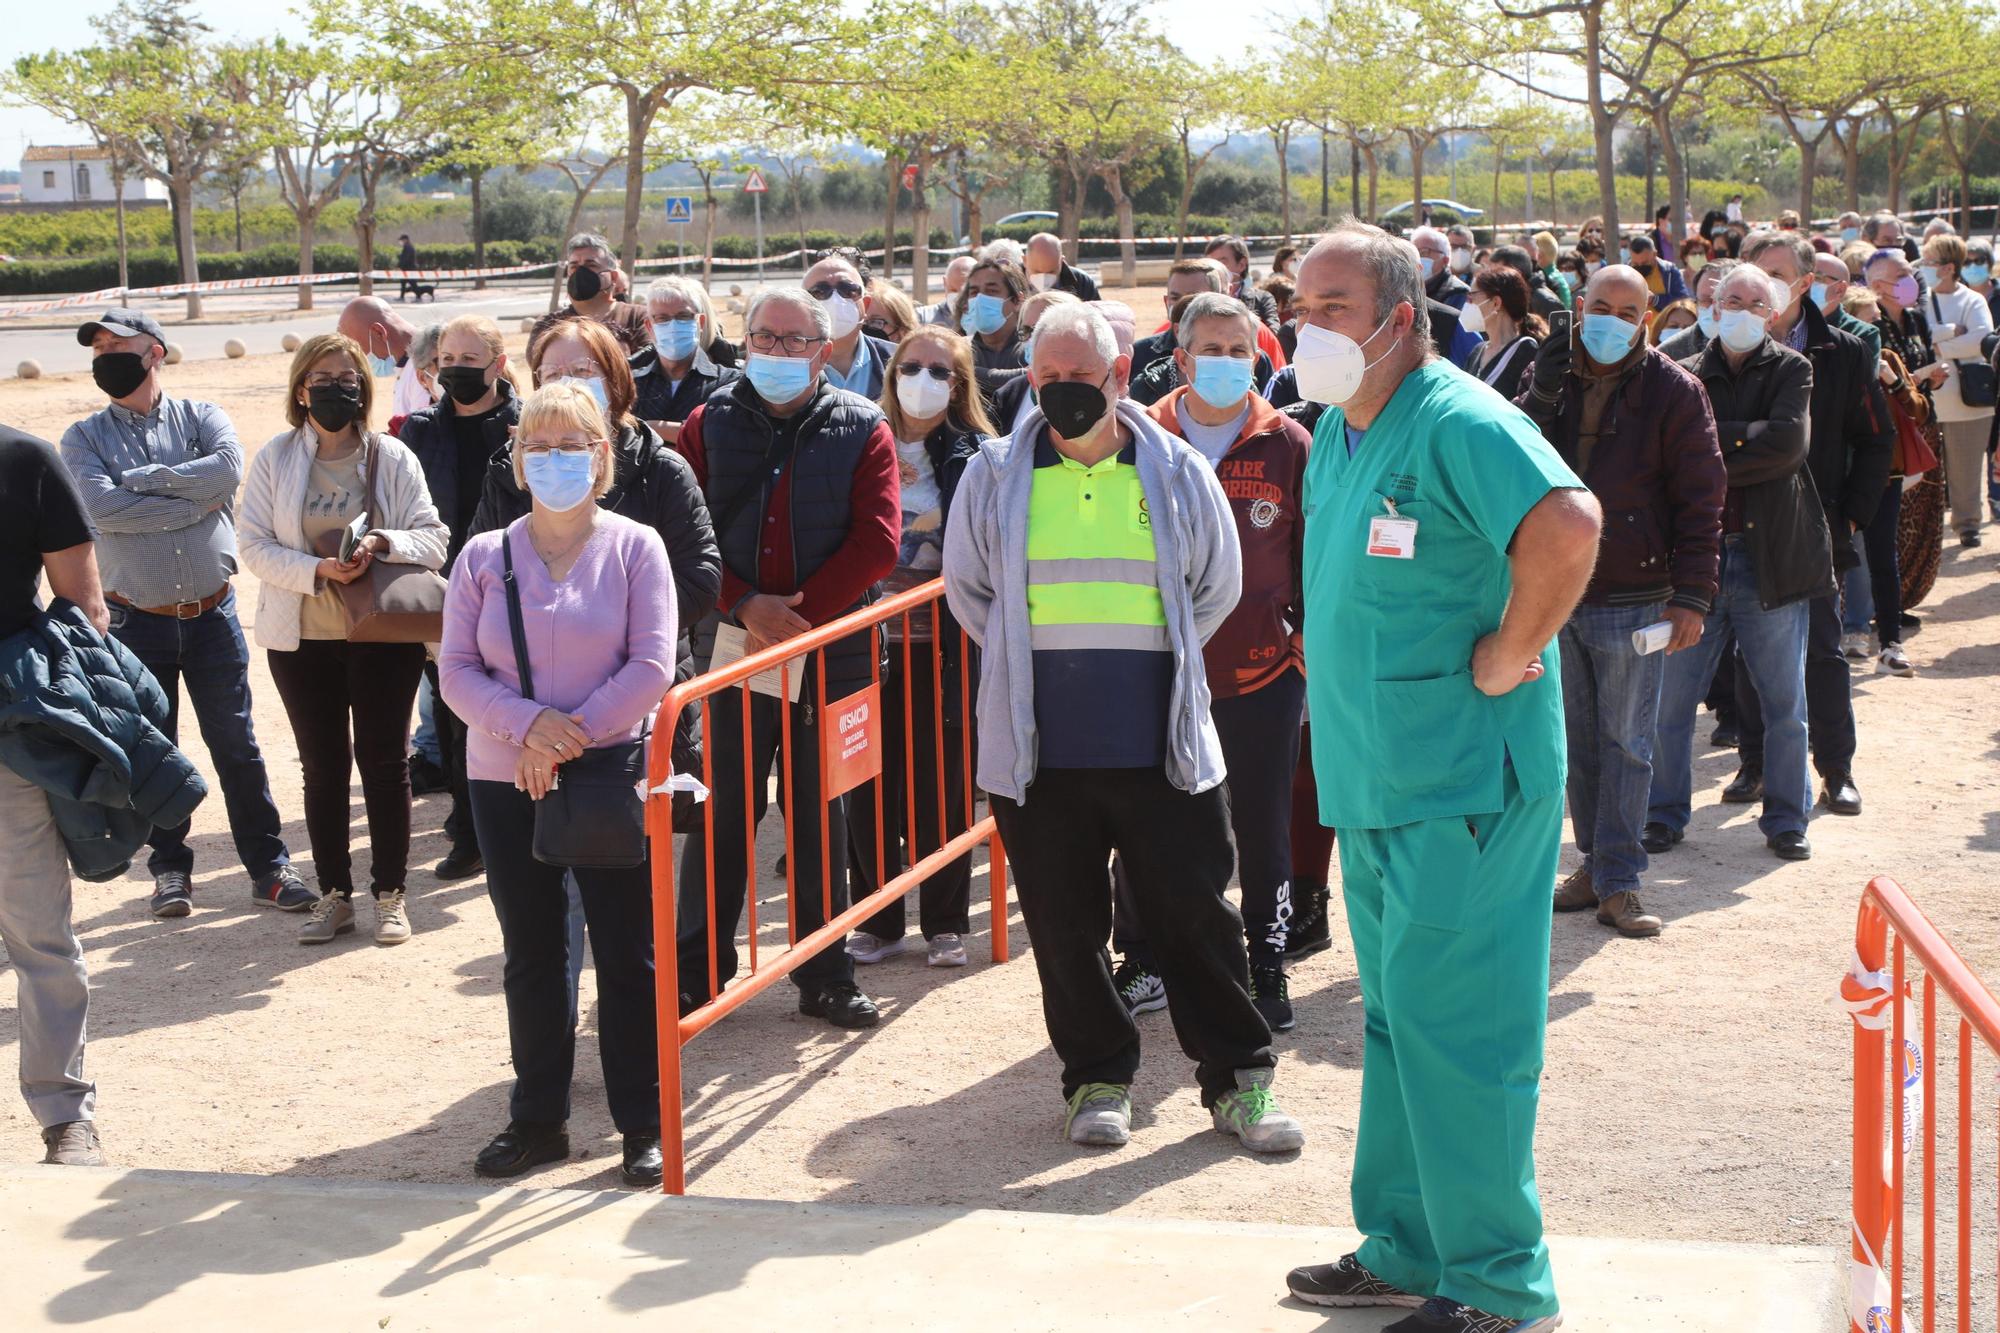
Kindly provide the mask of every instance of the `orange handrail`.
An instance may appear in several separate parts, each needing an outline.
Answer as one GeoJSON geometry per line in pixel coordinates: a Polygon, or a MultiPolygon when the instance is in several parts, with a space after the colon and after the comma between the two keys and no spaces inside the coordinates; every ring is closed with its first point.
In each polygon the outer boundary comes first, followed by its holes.
{"type": "Polygon", "coordinates": [[[1939,1267],[1936,1243],[1937,995],[1941,988],[1957,1008],[1957,1283],[1952,1292],[1960,1333],[1970,1331],[1973,1299],[1971,1257],[1973,1035],[2000,1055],[2000,1003],[1897,881],[1880,875],[1867,884],[1858,908],[1853,968],[1841,987],[1854,1021],[1854,1066],[1852,1136],[1853,1221],[1849,1315],[1855,1333],[1904,1333],[1906,1154],[1919,1138],[1923,1147],[1922,1329],[1933,1333],[1939,1308],[1939,1267]],[[1911,1013],[1906,957],[1913,953],[1924,969],[1921,1020],[1911,1013]],[[1886,1105],[1900,1108],[1895,1131],[1886,1125],[1886,1105]],[[1921,1116],[1912,1103],[1921,1098],[1921,1116]]]}
{"type": "MultiPolygon", "coordinates": [[[[787,936],[791,946],[772,957],[759,957],[755,873],[755,810],[746,795],[743,833],[746,855],[745,910],[748,922],[748,968],[725,989],[718,985],[716,904],[714,812],[704,811],[709,829],[704,879],[709,921],[707,1001],[683,1017],[679,1010],[680,982],[671,799],[662,789],[671,772],[670,746],[655,745],[649,759],[647,816],[652,870],[657,1010],[665,1193],[685,1193],[682,1047],[943,867],[984,843],[988,847],[992,960],[1008,961],[1005,851],[992,816],[975,821],[971,744],[970,643],[959,628],[961,650],[958,686],[968,741],[960,747],[964,781],[963,830],[946,838],[944,671],[933,670],[931,698],[916,700],[904,689],[906,714],[924,707],[935,720],[940,845],[919,855],[914,831],[917,802],[912,732],[906,715],[904,760],[914,865],[894,877],[883,879],[883,861],[902,811],[884,813],[883,787],[877,783],[877,889],[837,914],[831,913],[830,821],[822,809],[819,825],[823,925],[801,938],[797,931],[798,874],[787,875],[787,936]]],[[[874,637],[877,627],[901,618],[904,680],[910,680],[910,615],[929,607],[932,613],[931,661],[941,663],[943,582],[934,579],[672,687],[662,702],[655,734],[670,735],[681,712],[769,670],[779,670],[786,689],[802,657],[861,632],[874,637]]],[[[794,811],[792,710],[782,709],[782,793],[787,811],[794,811]]],[[[822,715],[827,707],[824,652],[814,659],[810,693],[822,715]]],[[[705,724],[703,785],[714,788],[714,730],[705,724]]],[[[784,827],[788,863],[797,866],[791,816],[784,827]]],[[[742,708],[742,750],[750,752],[750,708],[742,708]]],[[[827,800],[824,750],[818,757],[821,800],[827,800]]],[[[880,651],[874,654],[873,680],[880,685],[880,651]]]]}

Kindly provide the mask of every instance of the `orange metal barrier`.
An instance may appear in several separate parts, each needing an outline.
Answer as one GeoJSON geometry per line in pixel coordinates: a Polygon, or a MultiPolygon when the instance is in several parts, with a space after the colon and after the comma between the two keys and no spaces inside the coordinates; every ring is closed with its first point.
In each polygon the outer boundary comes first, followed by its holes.
{"type": "Polygon", "coordinates": [[[1990,1053],[2000,1054],[2000,1004],[1901,887],[1888,877],[1876,877],[1864,891],[1858,914],[1853,964],[1842,984],[1842,1000],[1854,1018],[1853,1171],[1853,1230],[1849,1308],[1851,1328],[1861,1333],[1901,1333],[1909,1327],[1904,1314],[1906,1156],[1919,1141],[1922,1148],[1921,1329],[1935,1333],[1941,1309],[1939,1290],[1936,1063],[1937,999],[1941,987],[1959,1015],[1956,1030],[1956,1278],[1944,1294],[1961,1333],[1973,1328],[1973,1041],[1975,1033],[1990,1053]],[[1908,953],[1914,953],[1923,970],[1921,1017],[1914,1013],[1906,970],[1908,953]],[[1900,1107],[1899,1126],[1892,1134],[1885,1122],[1887,1105],[1900,1107]]]}
{"type": "MultiPolygon", "coordinates": [[[[871,687],[828,705],[825,654],[815,655],[810,673],[817,678],[800,693],[816,707],[822,738],[840,733],[838,709],[881,689],[881,633],[893,621],[902,633],[888,648],[907,682],[918,655],[929,654],[933,687],[926,699],[903,690],[904,808],[911,867],[887,876],[884,858],[897,845],[878,781],[873,786],[875,877],[879,889],[833,915],[830,874],[814,887],[798,885],[792,818],[785,819],[788,948],[759,958],[754,794],[766,777],[745,766],[745,806],[747,966],[726,989],[716,986],[719,923],[715,909],[715,812],[712,798],[702,806],[708,851],[704,882],[690,887],[708,895],[708,1001],[684,1016],[679,1013],[680,974],[677,944],[677,888],[670,797],[660,790],[670,774],[670,746],[651,746],[647,816],[651,850],[665,1192],[680,1195],[686,1189],[681,1047],[827,947],[836,947],[851,929],[984,841],[988,848],[993,962],[1008,960],[1005,853],[992,815],[974,821],[972,645],[955,623],[961,668],[955,681],[965,740],[956,759],[964,774],[961,819],[948,819],[945,783],[937,781],[935,795],[918,791],[913,741],[917,708],[929,710],[936,747],[934,775],[946,773],[943,647],[943,582],[936,579],[673,687],[663,701],[654,734],[668,736],[683,707],[703,708],[703,784],[714,788],[715,695],[775,668],[785,694],[803,656],[857,633],[867,633],[876,646],[871,687]],[[936,799],[937,830],[961,829],[931,849],[917,847],[918,801],[936,799]],[[799,937],[797,897],[802,888],[820,893],[826,925],[799,937]],[[928,618],[933,629],[928,643],[911,641],[912,622],[928,618]]],[[[786,810],[794,810],[789,761],[794,749],[789,707],[782,720],[780,788],[786,810]]],[[[822,797],[829,791],[829,762],[824,742],[817,757],[822,797]]],[[[819,864],[827,866],[830,822],[821,810],[819,864]]],[[[872,743],[880,750],[886,735],[882,708],[874,708],[872,743]]],[[[744,753],[751,751],[751,709],[741,709],[744,753]]]]}

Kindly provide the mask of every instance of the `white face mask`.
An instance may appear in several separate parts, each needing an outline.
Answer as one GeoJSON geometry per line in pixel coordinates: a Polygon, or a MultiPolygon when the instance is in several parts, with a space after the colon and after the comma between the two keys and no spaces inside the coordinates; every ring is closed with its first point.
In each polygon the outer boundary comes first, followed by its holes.
{"type": "Polygon", "coordinates": [[[1476,300],[1468,297],[1460,311],[1460,326],[1473,335],[1483,335],[1486,331],[1486,322],[1483,310],[1476,300]]]}
{"type": "Polygon", "coordinates": [[[1767,321],[1747,310],[1721,312],[1718,322],[1718,336],[1726,348],[1737,352],[1746,352],[1758,346],[1765,338],[1767,321]]]}
{"type": "Polygon", "coordinates": [[[1394,317],[1393,312],[1364,340],[1358,343],[1344,334],[1327,330],[1309,323],[1300,323],[1298,330],[1297,351],[1293,358],[1297,388],[1302,398],[1332,405],[1345,404],[1358,390],[1371,363],[1362,349],[1380,334],[1394,317]]]}
{"type": "Polygon", "coordinates": [[[1056,281],[1057,275],[1053,273],[1036,273],[1028,276],[1028,280],[1032,289],[1036,291],[1046,291],[1052,288],[1056,281]]]}
{"type": "Polygon", "coordinates": [[[837,340],[854,332],[861,322],[861,311],[858,303],[836,292],[822,303],[828,312],[831,319],[833,338],[837,340]]]}
{"type": "Polygon", "coordinates": [[[1453,272],[1462,274],[1471,270],[1474,260],[1474,253],[1470,249],[1459,247],[1451,250],[1451,267],[1453,272]]]}
{"type": "Polygon", "coordinates": [[[898,402],[904,412],[915,419],[927,419],[944,411],[949,405],[951,390],[950,381],[939,381],[926,371],[915,375],[896,375],[896,392],[898,402]]]}

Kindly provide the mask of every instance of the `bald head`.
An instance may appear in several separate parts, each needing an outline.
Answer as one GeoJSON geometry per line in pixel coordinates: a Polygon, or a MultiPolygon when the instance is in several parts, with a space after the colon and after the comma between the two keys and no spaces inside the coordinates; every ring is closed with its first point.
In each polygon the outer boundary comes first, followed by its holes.
{"type": "Polygon", "coordinates": [[[969,255],[959,255],[949,262],[945,270],[944,277],[944,285],[948,294],[955,295],[964,285],[976,261],[969,255]]]}
{"type": "Polygon", "coordinates": [[[400,360],[406,357],[417,330],[384,301],[374,296],[358,296],[346,304],[337,320],[337,330],[360,345],[372,356],[385,356],[400,360]]]}
{"type": "Polygon", "coordinates": [[[1033,235],[1027,243],[1025,251],[1025,268],[1028,274],[1059,273],[1062,262],[1061,240],[1053,234],[1044,232],[1033,235]]]}
{"type": "Polygon", "coordinates": [[[1624,264],[1614,264],[1603,267],[1589,279],[1584,291],[1584,309],[1586,314],[1607,314],[1635,324],[1643,320],[1650,304],[1651,294],[1644,277],[1632,267],[1624,264]]]}

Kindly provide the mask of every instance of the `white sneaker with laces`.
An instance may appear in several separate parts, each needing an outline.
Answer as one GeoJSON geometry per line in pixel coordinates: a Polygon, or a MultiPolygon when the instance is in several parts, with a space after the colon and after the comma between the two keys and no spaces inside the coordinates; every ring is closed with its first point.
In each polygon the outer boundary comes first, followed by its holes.
{"type": "Polygon", "coordinates": [[[969,960],[961,936],[955,933],[942,932],[928,942],[927,965],[931,967],[965,967],[969,960]]]}
{"type": "Polygon", "coordinates": [[[298,936],[298,942],[303,945],[331,943],[338,935],[355,930],[355,914],[350,898],[336,893],[327,893],[313,907],[298,936]]]}
{"type": "Polygon", "coordinates": [[[910,946],[910,938],[906,935],[890,940],[866,932],[858,931],[849,936],[846,946],[846,951],[851,959],[858,964],[874,964],[905,952],[910,946]]]}
{"type": "Polygon", "coordinates": [[[398,889],[376,898],[377,924],[374,937],[376,944],[386,946],[399,944],[407,941],[411,935],[404,890],[398,889]]]}
{"type": "Polygon", "coordinates": [[[1877,672],[1902,677],[1912,677],[1916,674],[1914,668],[1903,647],[1898,641],[1885,645],[1877,663],[1877,672]]]}
{"type": "Polygon", "coordinates": [[[1865,662],[1872,656],[1873,636],[1866,632],[1844,634],[1842,641],[1842,653],[1851,662],[1865,662]]]}

